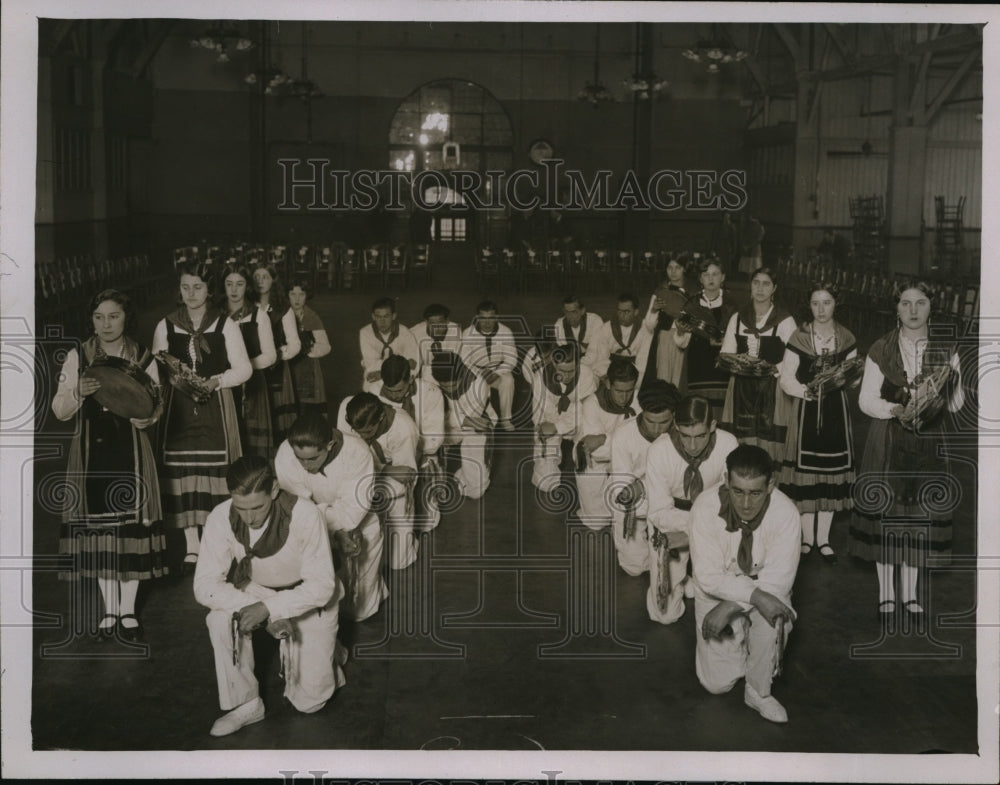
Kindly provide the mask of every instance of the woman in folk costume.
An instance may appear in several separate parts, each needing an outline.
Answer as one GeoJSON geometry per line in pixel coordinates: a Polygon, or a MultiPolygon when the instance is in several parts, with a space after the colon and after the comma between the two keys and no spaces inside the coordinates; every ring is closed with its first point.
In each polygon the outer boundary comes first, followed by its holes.
{"type": "Polygon", "coordinates": [[[299,415],[314,411],[327,416],[327,400],[324,381],[319,359],[328,355],[332,349],[323,322],[313,309],[305,304],[311,295],[311,284],[302,278],[293,281],[288,293],[289,299],[296,321],[301,348],[299,355],[290,362],[299,415]]]}
{"type": "Polygon", "coordinates": [[[745,355],[767,361],[776,367],[773,373],[762,376],[743,375],[735,373],[731,375],[720,425],[735,435],[740,442],[763,447],[777,462],[783,459],[789,401],[778,387],[778,366],[783,360],[787,341],[797,328],[795,320],[783,309],[774,304],[774,294],[777,288],[775,275],[770,268],[760,267],[750,276],[751,302],[731,317],[723,341],[721,353],[745,355]]]}
{"type": "Polygon", "coordinates": [[[225,305],[230,319],[239,326],[253,371],[251,378],[244,384],[232,390],[241,428],[240,433],[243,454],[270,457],[274,454],[272,419],[265,370],[276,362],[277,356],[271,324],[266,313],[256,302],[252,290],[252,279],[246,266],[234,263],[225,265],[220,276],[225,289],[225,305]]]}
{"type": "Polygon", "coordinates": [[[858,473],[863,488],[856,488],[850,545],[851,554],[876,564],[879,587],[879,615],[884,619],[897,610],[893,568],[898,564],[903,609],[914,616],[925,613],[916,593],[918,569],[929,555],[939,559],[950,554],[952,543],[951,512],[958,495],[957,488],[945,501],[950,504],[932,503],[945,477],[949,487],[956,483],[950,475],[947,451],[942,450],[945,410],[956,413],[964,403],[959,358],[953,340],[937,339],[929,328],[932,289],[924,281],[912,281],[896,286],[897,327],[873,343],[867,355],[859,399],[860,410],[872,419],[858,473]]]}
{"type": "Polygon", "coordinates": [[[839,292],[830,282],[819,282],[811,287],[809,303],[813,320],[795,331],[788,342],[781,368],[780,386],[793,400],[788,426],[779,488],[794,501],[801,515],[802,533],[802,555],[808,555],[817,545],[824,561],[835,565],[838,558],[828,542],[834,512],[851,508],[851,495],[855,474],[853,435],[847,398],[844,385],[818,395],[808,386],[818,374],[840,366],[846,361],[857,357],[858,351],[854,335],[833,318],[839,292]]]}
{"type": "Polygon", "coordinates": [[[240,329],[234,321],[210,305],[212,281],[208,264],[193,262],[181,266],[179,283],[182,305],[158,323],[154,332],[152,350],[165,365],[175,388],[167,398],[162,437],[165,520],[184,530],[187,552],[184,558],[184,572],[193,573],[200,547],[199,531],[210,511],[228,497],[225,477],[228,466],[242,454],[238,423],[231,390],[251,378],[252,370],[240,329]]]}
{"type": "Polygon", "coordinates": [[[721,338],[731,317],[738,307],[723,286],[726,279],[718,260],[708,259],[702,261],[698,268],[701,290],[691,300],[708,311],[711,318],[710,327],[717,331],[719,339],[713,339],[702,332],[691,332],[680,322],[674,321],[673,337],[677,346],[685,352],[681,392],[705,396],[719,411],[724,401],[730,374],[716,368],[716,361],[722,346],[721,338]]]}
{"type": "Polygon", "coordinates": [[[684,361],[684,353],[673,338],[672,328],[674,320],[663,309],[662,293],[672,291],[685,295],[686,257],[682,256],[676,259],[669,259],[666,270],[666,278],[657,289],[651,309],[657,312],[646,368],[645,380],[659,378],[669,382],[680,388],[684,361]]]}
{"type": "Polygon", "coordinates": [[[265,310],[271,323],[274,342],[278,356],[277,361],[265,371],[271,402],[275,445],[282,441],[296,416],[296,399],[289,361],[298,355],[301,348],[296,319],[274,264],[257,264],[252,271],[254,285],[260,306],[265,310]]]}
{"type": "Polygon", "coordinates": [[[81,422],[71,442],[67,467],[67,481],[59,553],[74,556],[75,571],[58,576],[68,580],[96,578],[106,613],[97,626],[100,636],[119,636],[132,642],[141,639],[142,628],[134,610],[139,581],[167,574],[158,479],[153,454],[145,429],[157,420],[163,409],[158,404],[148,419],[121,418],[98,403],[94,396],[102,383],[83,374],[90,365],[103,358],[118,357],[138,365],[158,386],[157,366],[149,351],[124,334],[131,319],[130,298],[115,289],[99,292],[89,303],[94,333],[82,343],[80,350],[70,349],[63,364],[52,409],[58,419],[65,421],[80,413],[81,422]]]}

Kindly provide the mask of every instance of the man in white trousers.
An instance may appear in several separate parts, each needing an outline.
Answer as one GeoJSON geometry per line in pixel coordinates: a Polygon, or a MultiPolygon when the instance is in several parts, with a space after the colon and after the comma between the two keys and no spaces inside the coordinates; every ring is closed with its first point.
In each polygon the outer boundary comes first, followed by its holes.
{"type": "Polygon", "coordinates": [[[730,691],[741,678],[745,678],[744,702],[771,722],[788,722],[787,711],[771,693],[773,677],[780,673],[785,642],[796,615],[791,605],[791,593],[799,561],[801,534],[798,510],[792,501],[775,487],[776,479],[771,459],[761,447],[741,444],[727,456],[727,482],[704,491],[692,505],[691,555],[695,582],[696,649],[696,673],[701,684],[713,695],[730,691]]]}
{"type": "Polygon", "coordinates": [[[341,578],[347,591],[340,610],[358,622],[373,616],[389,593],[381,574],[383,533],[377,516],[370,508],[375,476],[372,454],[367,445],[356,436],[333,428],[323,415],[308,413],[296,419],[290,428],[288,437],[278,448],[274,461],[277,480],[282,489],[314,502],[323,516],[334,550],[341,560],[341,578]]]}
{"type": "Polygon", "coordinates": [[[575,467],[574,444],[582,435],[582,402],[596,391],[596,381],[589,369],[581,365],[579,347],[577,343],[568,343],[554,348],[549,359],[535,375],[532,387],[532,413],[535,426],[532,484],[542,492],[553,492],[561,481],[563,471],[572,471],[575,467]]]}
{"type": "Polygon", "coordinates": [[[226,713],[211,726],[211,736],[224,736],[263,719],[266,713],[255,674],[251,632],[263,627],[280,642],[285,696],[298,711],[311,714],[322,709],[335,691],[346,683],[341,667],[346,660],[346,651],[337,643],[338,605],[343,589],[335,576],[328,536],[320,513],[313,503],[280,490],[269,461],[259,456],[246,456],[232,463],[225,479],[232,498],[216,506],[207,517],[193,584],[196,601],[210,609],[206,620],[214,653],[220,706],[226,713]]]}
{"type": "Polygon", "coordinates": [[[604,496],[611,502],[613,518],[613,537],[619,564],[628,575],[637,576],[649,569],[649,553],[646,521],[648,508],[647,455],[650,446],[665,434],[673,422],[674,410],[681,397],[675,386],[660,379],[653,379],[639,391],[637,402],[641,410],[637,417],[625,420],[614,433],[611,440],[611,462],[604,496]]]}
{"type": "Polygon", "coordinates": [[[656,440],[648,449],[646,475],[649,492],[647,527],[649,550],[649,586],[646,602],[650,618],[662,624],[671,624],[684,614],[684,597],[694,597],[694,588],[687,578],[690,551],[691,507],[704,488],[720,484],[726,480],[726,457],[739,444],[732,434],[717,429],[711,404],[704,396],[690,395],[682,398],[675,410],[673,424],[664,437],[656,440]]]}
{"type": "Polygon", "coordinates": [[[465,330],[462,336],[461,355],[464,363],[483,378],[490,387],[498,391],[499,403],[499,427],[506,431],[515,430],[511,420],[515,387],[513,372],[519,362],[515,339],[511,329],[499,321],[497,305],[491,301],[483,301],[477,305],[475,317],[471,326],[465,330]]]}
{"type": "Polygon", "coordinates": [[[497,420],[490,404],[490,389],[483,378],[473,373],[456,354],[446,352],[436,355],[431,372],[443,398],[445,414],[446,447],[459,446],[460,464],[454,475],[459,493],[468,498],[475,499],[481,498],[490,485],[490,466],[489,443],[497,420]]]}
{"type": "Polygon", "coordinates": [[[406,568],[416,560],[418,544],[414,530],[415,519],[414,490],[417,474],[417,454],[419,435],[415,422],[406,412],[382,401],[373,394],[363,392],[343,400],[338,413],[338,428],[354,434],[367,443],[372,453],[376,478],[376,486],[372,506],[384,523],[389,540],[389,566],[395,570],[406,568]]]}

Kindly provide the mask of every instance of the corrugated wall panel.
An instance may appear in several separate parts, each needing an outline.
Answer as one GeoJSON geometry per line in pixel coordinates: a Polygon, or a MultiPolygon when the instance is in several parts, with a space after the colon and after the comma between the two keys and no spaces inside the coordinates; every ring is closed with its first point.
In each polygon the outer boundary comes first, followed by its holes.
{"type": "MultiPolygon", "coordinates": [[[[885,156],[828,158],[824,153],[820,162],[819,180],[818,221],[821,225],[850,226],[852,222],[849,207],[849,199],[854,197],[878,195],[886,197],[888,160],[885,156]]],[[[840,149],[834,143],[832,149],[840,149]]]]}
{"type": "Polygon", "coordinates": [[[933,228],[935,224],[934,196],[943,195],[947,204],[955,204],[962,195],[966,197],[963,220],[966,227],[981,228],[982,194],[982,154],[980,149],[964,148],[928,147],[924,208],[924,219],[928,228],[933,228]]]}

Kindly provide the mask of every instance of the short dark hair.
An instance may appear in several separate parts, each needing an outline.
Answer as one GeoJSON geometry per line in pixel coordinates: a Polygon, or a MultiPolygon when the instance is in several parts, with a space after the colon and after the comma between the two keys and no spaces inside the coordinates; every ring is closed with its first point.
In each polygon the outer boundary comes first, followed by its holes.
{"type": "Polygon", "coordinates": [[[489,311],[490,312],[499,313],[499,310],[495,302],[489,300],[485,300],[476,305],[476,314],[489,311]]]}
{"type": "Polygon", "coordinates": [[[560,364],[572,362],[576,365],[580,356],[580,346],[575,342],[570,342],[558,345],[551,351],[551,362],[554,364],[560,364]]]}
{"type": "Polygon", "coordinates": [[[740,444],[726,457],[727,476],[734,474],[749,479],[763,476],[770,482],[775,470],[774,462],[769,454],[762,448],[756,445],[740,444]]]}
{"type": "Polygon", "coordinates": [[[774,286],[777,287],[778,283],[778,277],[775,271],[770,266],[760,266],[751,273],[749,281],[751,282],[760,275],[764,275],[768,276],[774,286]]]}
{"type": "Polygon", "coordinates": [[[207,284],[209,296],[213,296],[216,282],[216,277],[213,273],[213,266],[207,262],[191,260],[181,264],[177,269],[177,275],[178,285],[182,276],[187,275],[195,276],[200,278],[207,284]]]}
{"type": "Polygon", "coordinates": [[[348,403],[346,410],[346,419],[350,426],[356,430],[367,428],[379,419],[383,413],[383,404],[373,393],[362,392],[354,396],[348,403]]]}
{"type": "Polygon", "coordinates": [[[609,385],[618,382],[637,382],[639,375],[638,370],[635,364],[625,359],[617,358],[613,358],[610,362],[606,375],[609,385]]]}
{"type": "Polygon", "coordinates": [[[584,306],[582,301],[578,295],[572,294],[563,298],[562,302],[563,306],[568,305],[575,303],[582,308],[584,306]]]}
{"type": "Polygon", "coordinates": [[[423,317],[425,321],[434,317],[442,317],[446,319],[450,318],[450,309],[443,304],[436,303],[428,305],[424,310],[423,317]]]}
{"type": "Polygon", "coordinates": [[[685,427],[701,424],[709,425],[713,419],[713,411],[711,402],[706,397],[699,395],[687,395],[681,399],[674,411],[674,425],[685,427]]]}
{"type": "Polygon", "coordinates": [[[817,291],[825,291],[829,293],[836,303],[840,298],[840,288],[832,281],[816,281],[809,286],[807,303],[817,291]]]}
{"type": "Polygon", "coordinates": [[[382,297],[374,301],[371,307],[371,312],[374,313],[374,311],[383,308],[388,308],[392,313],[396,313],[396,304],[394,299],[389,297],[382,297]]]}
{"type": "Polygon", "coordinates": [[[307,278],[301,276],[291,279],[288,288],[289,291],[297,286],[301,288],[306,295],[308,300],[312,295],[312,284],[307,278]]]}
{"type": "Polygon", "coordinates": [[[657,378],[650,381],[645,381],[638,394],[637,400],[642,410],[651,413],[659,413],[669,410],[674,411],[681,398],[679,391],[675,385],[662,379],[657,378]]]}
{"type": "Polygon", "coordinates": [[[380,370],[381,378],[384,384],[391,387],[409,379],[411,374],[411,370],[409,361],[405,356],[394,354],[386,358],[382,363],[380,370]]]}
{"type": "Polygon", "coordinates": [[[721,273],[725,276],[725,270],[719,259],[712,257],[704,257],[697,263],[696,267],[699,277],[703,274],[707,272],[710,266],[714,266],[718,267],[721,273]]]}
{"type": "Polygon", "coordinates": [[[310,447],[321,449],[327,446],[333,439],[333,427],[325,417],[318,413],[307,413],[300,416],[294,421],[289,430],[287,439],[293,447],[310,447]]]}
{"type": "Polygon", "coordinates": [[[112,301],[122,308],[124,315],[124,330],[127,331],[132,328],[135,316],[131,297],[127,294],[119,290],[109,288],[96,293],[90,300],[88,308],[88,313],[92,315],[95,310],[105,301],[112,301]]]}
{"type": "Polygon", "coordinates": [[[458,354],[448,351],[434,353],[431,364],[432,378],[439,383],[451,383],[462,379],[463,375],[471,373],[469,369],[458,354]]]}
{"type": "Polygon", "coordinates": [[[932,301],[937,292],[936,287],[931,283],[923,279],[915,277],[908,277],[897,281],[893,289],[893,295],[894,303],[898,305],[900,301],[902,293],[909,289],[916,289],[920,291],[932,301]]]}
{"type": "Polygon", "coordinates": [[[633,308],[639,308],[639,301],[635,294],[628,292],[619,294],[617,301],[620,304],[626,302],[630,302],[633,308]]]}
{"type": "Polygon", "coordinates": [[[230,494],[248,495],[262,491],[269,493],[272,491],[276,478],[273,465],[269,459],[256,455],[248,455],[240,458],[233,462],[227,470],[226,483],[230,494]]]}

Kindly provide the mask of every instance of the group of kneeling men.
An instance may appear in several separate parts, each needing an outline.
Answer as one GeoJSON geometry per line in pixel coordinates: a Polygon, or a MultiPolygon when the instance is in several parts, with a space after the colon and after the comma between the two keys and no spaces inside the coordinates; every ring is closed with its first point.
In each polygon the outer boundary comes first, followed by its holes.
{"type": "MultiPolygon", "coordinates": [[[[494,428],[511,428],[508,393],[492,363],[496,308],[476,320],[475,353],[447,342],[451,332],[446,313],[430,313],[419,341],[417,362],[390,347],[400,329],[378,323],[379,302],[361,336],[363,364],[367,329],[382,346],[377,380],[365,365],[365,391],[342,401],[335,428],[320,414],[305,414],[293,424],[272,462],[252,455],[233,462],[226,479],[231,498],[214,509],[206,523],[194,583],[195,598],[210,609],[208,619],[223,715],[210,730],[221,737],[265,717],[255,675],[250,633],[263,625],[279,641],[286,696],[299,712],[318,712],[343,683],[346,652],[337,640],[339,611],[361,622],[375,613],[389,592],[382,576],[383,536],[389,537],[389,567],[402,570],[417,560],[418,532],[434,528],[440,519],[438,504],[449,486],[467,498],[481,498],[489,486],[494,428]],[[491,386],[501,391],[499,417],[490,402],[491,386]]],[[[697,631],[696,674],[709,692],[724,693],[745,677],[745,702],[770,721],[785,722],[788,714],[770,692],[794,615],[790,597],[800,552],[799,512],[776,487],[777,476],[767,453],[717,429],[710,402],[701,396],[681,396],[672,383],[651,378],[636,392],[640,372],[629,356],[612,356],[599,378],[571,334],[566,342],[540,342],[520,366],[532,392],[533,484],[544,494],[567,482],[576,484],[579,521],[594,529],[611,526],[620,565],[630,576],[650,572],[647,609],[652,620],[669,625],[684,615],[684,597],[693,597],[697,631]]]]}

